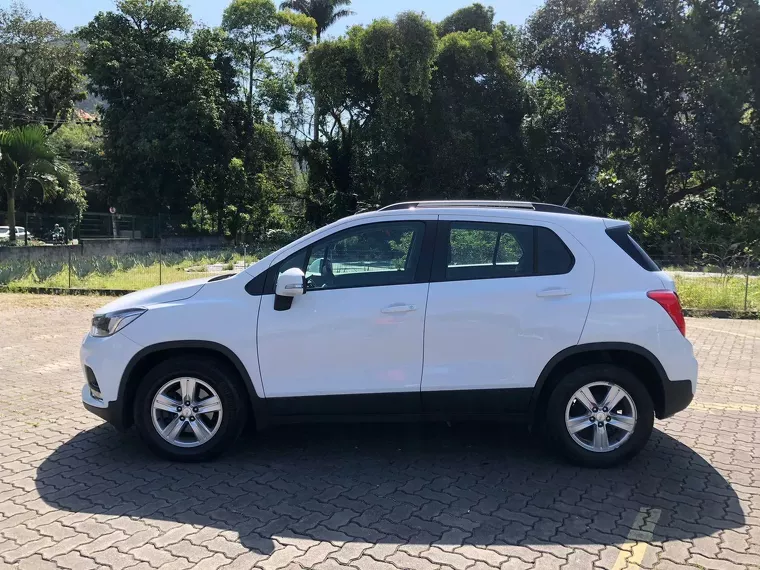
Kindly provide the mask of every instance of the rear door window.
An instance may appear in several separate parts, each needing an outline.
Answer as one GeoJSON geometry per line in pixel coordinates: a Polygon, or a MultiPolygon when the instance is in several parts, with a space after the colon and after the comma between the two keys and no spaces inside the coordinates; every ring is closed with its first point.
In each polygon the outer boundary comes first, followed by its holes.
{"type": "Polygon", "coordinates": [[[449,235],[449,252],[446,273],[446,280],[459,280],[527,276],[534,274],[533,243],[533,230],[530,226],[473,222],[452,222],[449,235]]]}
{"type": "Polygon", "coordinates": [[[442,228],[449,239],[439,241],[439,247],[446,248],[445,269],[434,269],[435,280],[448,281],[550,275],[560,275],[570,272],[575,262],[573,255],[556,233],[546,227],[486,222],[463,222],[455,221],[442,228]]]}

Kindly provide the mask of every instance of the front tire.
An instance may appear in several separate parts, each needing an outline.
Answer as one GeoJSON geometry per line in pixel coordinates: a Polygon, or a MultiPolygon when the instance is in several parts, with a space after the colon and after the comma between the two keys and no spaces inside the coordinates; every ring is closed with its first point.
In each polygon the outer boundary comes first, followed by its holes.
{"type": "Polygon", "coordinates": [[[177,461],[204,461],[219,455],[238,437],[245,423],[247,409],[234,374],[229,368],[212,359],[190,358],[171,358],[162,362],[149,371],[137,390],[134,408],[134,422],[142,438],[155,453],[167,459],[177,461]]]}
{"type": "Polygon", "coordinates": [[[627,369],[612,364],[596,364],[581,367],[567,374],[557,385],[549,397],[547,413],[548,435],[557,450],[572,462],[587,467],[611,467],[636,455],[646,444],[653,430],[654,412],[651,396],[641,381],[627,369]]]}

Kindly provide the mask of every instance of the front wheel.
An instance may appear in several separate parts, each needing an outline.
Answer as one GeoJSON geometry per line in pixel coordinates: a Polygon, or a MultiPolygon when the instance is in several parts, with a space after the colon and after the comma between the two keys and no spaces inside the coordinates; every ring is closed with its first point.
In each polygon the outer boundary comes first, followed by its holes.
{"type": "Polygon", "coordinates": [[[169,460],[188,461],[200,461],[212,458],[224,450],[237,438],[245,421],[246,408],[238,392],[238,385],[231,371],[214,360],[177,358],[161,362],[147,374],[137,391],[134,409],[134,420],[140,434],[153,451],[169,460]]]}
{"type": "Polygon", "coordinates": [[[646,388],[636,376],[626,369],[613,365],[586,365],[571,372],[559,382],[550,396],[547,411],[548,435],[561,453],[576,464],[592,467],[609,467],[632,457],[640,451],[649,439],[653,427],[654,413],[652,400],[646,388]]]}

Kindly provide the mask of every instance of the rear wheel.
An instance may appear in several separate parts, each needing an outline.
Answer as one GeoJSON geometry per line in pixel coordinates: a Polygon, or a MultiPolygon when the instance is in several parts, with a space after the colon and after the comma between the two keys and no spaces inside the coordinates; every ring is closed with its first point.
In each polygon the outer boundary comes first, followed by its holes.
{"type": "Polygon", "coordinates": [[[549,398],[547,414],[548,434],[557,449],[573,462],[590,467],[608,467],[630,458],[640,451],[649,439],[653,427],[654,415],[652,400],[646,388],[636,376],[626,369],[613,365],[600,364],[584,366],[573,371],[560,381],[549,398]]]}
{"type": "Polygon", "coordinates": [[[238,436],[245,421],[246,408],[233,373],[220,363],[210,359],[194,359],[176,358],[160,363],[147,374],[137,391],[134,409],[134,420],[140,434],[153,451],[167,459],[183,461],[199,461],[209,459],[224,451],[238,436]]]}

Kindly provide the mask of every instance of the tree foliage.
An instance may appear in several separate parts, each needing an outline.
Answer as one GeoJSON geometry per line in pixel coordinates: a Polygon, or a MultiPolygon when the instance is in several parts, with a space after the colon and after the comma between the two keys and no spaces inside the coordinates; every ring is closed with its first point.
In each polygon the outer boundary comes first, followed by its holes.
{"type": "Polygon", "coordinates": [[[744,227],[744,221],[756,219],[760,201],[760,8],[756,0],[547,0],[520,29],[495,20],[494,8],[478,3],[465,6],[436,23],[413,11],[354,27],[335,39],[324,39],[324,30],[349,13],[350,0],[286,0],[278,8],[272,0],[233,0],[224,11],[220,29],[197,27],[179,0],[117,0],[115,10],[100,13],[76,35],[85,51],[47,20],[34,18],[19,5],[0,13],[0,127],[35,121],[57,127],[79,100],[81,79],[86,75],[90,94],[101,99],[102,138],[65,126],[49,140],[66,160],[79,163],[93,204],[135,213],[162,214],[175,228],[253,237],[324,224],[344,215],[401,200],[453,198],[525,199],[561,203],[574,191],[570,205],[587,214],[629,216],[653,235],[684,223],[695,232],[744,227]],[[285,208],[292,200],[304,202],[305,208],[285,208]]]}
{"type": "Polygon", "coordinates": [[[311,211],[315,224],[358,208],[368,208],[391,201],[418,198],[452,198],[498,196],[505,191],[520,152],[519,134],[521,121],[527,111],[527,93],[517,68],[513,31],[503,25],[493,26],[491,11],[482,10],[488,29],[455,30],[459,17],[443,28],[454,30],[439,36],[439,29],[423,16],[409,11],[392,20],[378,20],[366,28],[354,27],[345,38],[322,43],[311,50],[302,64],[301,79],[321,100],[328,118],[322,128],[327,137],[325,144],[314,145],[305,152],[311,176],[311,211]]]}
{"type": "Polygon", "coordinates": [[[757,202],[757,176],[753,173],[757,144],[757,44],[758,4],[753,0],[575,0],[549,0],[528,22],[524,46],[527,67],[543,81],[550,81],[564,92],[565,105],[587,147],[595,150],[594,162],[584,168],[594,201],[619,214],[638,209],[650,213],[674,205],[686,197],[713,193],[726,207],[746,207],[748,200],[757,202]],[[589,111],[579,117],[576,108],[589,111]]]}
{"type": "Polygon", "coordinates": [[[281,3],[280,8],[294,11],[309,17],[314,20],[315,24],[314,32],[318,44],[323,33],[340,19],[354,14],[354,12],[347,8],[339,8],[342,6],[350,6],[352,0],[287,0],[281,3]]]}
{"type": "MultiPolygon", "coordinates": [[[[102,111],[104,136],[105,182],[109,201],[130,212],[151,214],[162,213],[176,228],[187,227],[196,208],[215,214],[195,229],[224,232],[229,219],[236,232],[239,220],[236,197],[240,195],[239,183],[254,184],[258,173],[268,167],[255,156],[272,141],[258,135],[265,127],[251,129],[252,121],[261,119],[260,114],[252,118],[245,103],[238,95],[237,47],[222,30],[200,29],[190,35],[191,19],[185,8],[173,0],[125,0],[117,4],[118,11],[99,14],[79,35],[90,44],[84,62],[91,89],[108,104],[102,111]],[[239,176],[239,164],[245,169],[245,176],[239,176]],[[231,177],[235,183],[228,188],[231,177]]],[[[286,153],[277,145],[274,162],[286,161],[286,153]]],[[[283,24],[278,20],[269,29],[274,34],[283,24]]],[[[245,5],[249,7],[257,2],[236,2],[235,6],[245,5]]],[[[250,17],[250,10],[239,17],[250,17]]]]}
{"type": "Polygon", "coordinates": [[[287,10],[277,11],[273,0],[233,0],[223,13],[222,28],[228,32],[232,41],[232,54],[244,77],[246,103],[249,115],[253,116],[255,102],[274,112],[283,112],[287,107],[292,90],[289,80],[292,74],[286,55],[307,49],[316,27],[315,22],[307,16],[287,10]]]}
{"type": "Polygon", "coordinates": [[[0,132],[0,185],[5,191],[7,198],[7,224],[10,228],[10,242],[14,243],[16,239],[15,199],[26,193],[36,193],[40,200],[50,200],[61,194],[65,194],[68,199],[75,202],[82,199],[81,190],[76,175],[65,162],[60,160],[55,148],[51,145],[46,128],[38,125],[29,125],[0,132]]]}
{"type": "Polygon", "coordinates": [[[52,21],[39,17],[32,17],[31,13],[20,4],[14,3],[7,9],[0,8],[0,126],[5,128],[35,122],[45,122],[54,130],[70,118],[76,103],[85,99],[86,95],[83,89],[83,79],[79,68],[81,49],[77,42],[65,33],[52,21]]]}

